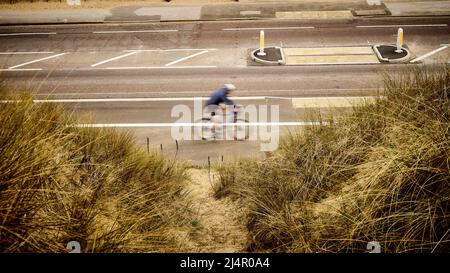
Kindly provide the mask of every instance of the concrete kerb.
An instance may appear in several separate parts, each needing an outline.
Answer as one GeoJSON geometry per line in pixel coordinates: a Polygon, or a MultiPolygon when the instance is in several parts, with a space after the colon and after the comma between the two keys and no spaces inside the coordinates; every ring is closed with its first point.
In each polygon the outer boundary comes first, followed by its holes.
{"type": "MultiPolygon", "coordinates": [[[[244,18],[219,18],[211,20],[207,19],[191,20],[107,20],[99,22],[100,21],[86,21],[50,22],[52,21],[46,22],[37,23],[27,22],[12,22],[8,23],[4,22],[0,22],[0,26],[17,26],[40,25],[78,25],[91,24],[102,25],[123,23],[128,24],[156,23],[178,23],[187,22],[209,22],[232,21],[260,21],[265,22],[276,21],[276,18],[250,17],[244,18]]],[[[304,20],[288,19],[284,19],[285,22],[306,23],[323,22],[324,20],[317,19],[313,20],[304,20]]],[[[355,19],[329,19],[328,22],[332,21],[337,23],[344,22],[351,22],[355,19]]]]}
{"type": "Polygon", "coordinates": [[[285,65],[286,61],[286,60],[285,56],[284,51],[283,49],[279,47],[279,48],[281,55],[282,59],[280,64],[279,62],[280,65],[285,65]]]}
{"type": "MultiPolygon", "coordinates": [[[[203,5],[199,6],[201,12],[193,17],[186,16],[182,12],[179,17],[175,16],[161,16],[169,13],[170,10],[164,13],[164,8],[182,8],[187,7],[192,8],[197,6],[184,6],[151,5],[147,6],[135,5],[116,7],[108,10],[104,9],[94,14],[87,10],[84,14],[77,10],[77,14],[70,13],[70,16],[65,13],[60,16],[45,16],[49,11],[44,12],[41,19],[34,11],[32,16],[13,16],[9,22],[7,16],[0,15],[0,25],[16,25],[45,24],[90,24],[127,22],[177,22],[200,21],[249,20],[264,20],[277,19],[275,15],[277,11],[284,12],[311,10],[314,11],[328,12],[328,10],[323,10],[323,4],[318,3],[307,5],[300,1],[297,3],[282,3],[274,1],[269,3],[240,4],[234,3],[215,5],[203,5]],[[156,16],[158,12],[153,13],[148,10],[141,10],[141,13],[135,15],[134,11],[142,9],[157,9],[161,9],[159,20],[155,18],[147,18],[150,16],[156,16]],[[231,9],[227,12],[223,12],[227,8],[231,9]],[[211,10],[211,14],[207,13],[211,10]]],[[[343,9],[347,10],[358,9],[364,9],[362,5],[349,4],[347,3],[343,9]]],[[[327,20],[347,21],[354,18],[327,18],[327,20]]],[[[313,20],[323,21],[324,18],[306,19],[305,21],[313,20]]],[[[301,18],[296,19],[301,21],[301,18]]]]}
{"type": "Polygon", "coordinates": [[[267,65],[284,65],[286,60],[285,61],[285,56],[283,51],[281,47],[274,46],[276,47],[273,47],[280,51],[281,56],[281,60],[273,61],[264,60],[255,56],[258,51],[260,50],[259,48],[252,51],[250,55],[251,59],[256,62],[267,65]]]}
{"type": "Polygon", "coordinates": [[[391,16],[391,12],[386,8],[382,9],[372,10],[358,10],[352,9],[351,12],[354,17],[376,17],[391,16]]]}
{"type": "MultiPolygon", "coordinates": [[[[304,1],[273,1],[260,1],[260,3],[249,1],[245,3],[207,4],[201,5],[200,13],[195,16],[196,20],[191,19],[181,12],[180,17],[175,16],[163,17],[159,20],[157,19],[147,18],[143,15],[137,15],[133,13],[135,7],[140,9],[145,8],[154,9],[195,7],[194,6],[182,5],[169,6],[160,4],[156,5],[137,5],[123,6],[110,9],[94,9],[85,12],[87,14],[79,14],[80,18],[75,18],[73,13],[68,14],[64,13],[59,17],[53,17],[49,18],[45,16],[49,11],[43,11],[42,19],[34,19],[29,16],[22,16],[17,11],[17,16],[13,16],[10,23],[7,15],[0,15],[0,25],[61,24],[93,24],[118,22],[177,22],[200,21],[249,20],[267,20],[276,19],[276,12],[300,12],[304,11],[321,12],[330,12],[342,10],[350,11],[353,16],[346,18],[311,18],[307,19],[297,18],[293,21],[311,23],[325,20],[338,22],[359,20],[367,18],[378,18],[382,17],[401,18],[405,18],[412,17],[409,13],[403,14],[392,13],[388,7],[384,4],[367,6],[366,0],[351,0],[339,2],[340,1],[329,1],[324,5],[325,1],[318,0],[304,1]],[[95,10],[99,12],[91,14],[95,10]]],[[[426,11],[423,13],[414,14],[414,17],[433,18],[448,18],[448,15],[436,14],[433,16],[426,11]]],[[[282,20],[293,20],[286,18],[282,20]]]]}
{"type": "MultiPolygon", "coordinates": [[[[201,18],[194,20],[184,18],[176,19],[148,19],[124,20],[110,19],[106,18],[99,20],[93,20],[89,19],[83,20],[72,20],[70,19],[66,21],[62,19],[54,20],[49,20],[45,22],[32,22],[28,20],[16,20],[9,22],[0,19],[0,26],[27,25],[59,25],[82,24],[97,24],[120,23],[146,23],[169,22],[191,22],[195,21],[202,22],[225,21],[274,21],[280,19],[273,16],[242,16],[240,17],[220,17],[205,19],[206,18],[201,18]]],[[[320,23],[324,21],[333,23],[350,22],[354,22],[355,20],[362,19],[370,16],[355,16],[348,18],[332,18],[322,19],[318,18],[310,19],[281,19],[285,22],[306,23],[310,24],[315,23],[320,23]]]]}
{"type": "Polygon", "coordinates": [[[396,45],[390,45],[380,44],[376,44],[378,45],[373,45],[372,47],[375,53],[380,61],[386,63],[406,63],[410,60],[412,55],[411,53],[406,47],[402,46],[402,50],[403,50],[407,53],[404,57],[396,59],[391,59],[383,57],[379,50],[378,51],[378,47],[383,46],[389,46],[396,47],[396,45]]]}

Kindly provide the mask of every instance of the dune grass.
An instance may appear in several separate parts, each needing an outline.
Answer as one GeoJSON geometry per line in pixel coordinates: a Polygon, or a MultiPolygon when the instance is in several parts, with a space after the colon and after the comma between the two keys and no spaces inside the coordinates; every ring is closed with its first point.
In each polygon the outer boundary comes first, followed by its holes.
{"type": "MultiPolygon", "coordinates": [[[[231,197],[238,203],[251,238],[247,250],[262,252],[366,252],[367,242],[374,241],[380,242],[382,252],[450,252],[450,93],[450,67],[437,68],[417,67],[408,73],[385,77],[384,94],[373,103],[356,106],[350,114],[339,115],[327,126],[310,127],[281,138],[280,149],[263,160],[245,159],[218,166],[218,178],[213,184],[215,198],[231,197]]],[[[199,247],[189,247],[192,233],[199,230],[185,190],[186,168],[183,164],[164,159],[161,155],[144,151],[137,147],[131,134],[108,129],[74,127],[78,118],[58,104],[34,103],[28,94],[13,98],[14,102],[0,102],[0,252],[67,252],[66,246],[69,241],[79,241],[83,252],[168,252],[191,251],[199,247]],[[176,237],[180,230],[185,231],[186,241],[176,237]]]]}
{"type": "Polygon", "coordinates": [[[178,251],[176,243],[167,233],[174,225],[182,224],[185,211],[189,209],[184,203],[183,182],[186,177],[185,168],[181,165],[165,159],[159,155],[146,152],[136,147],[132,134],[111,129],[79,128],[73,126],[77,119],[60,105],[45,103],[32,103],[32,97],[24,95],[12,102],[0,104],[0,252],[67,252],[66,246],[69,241],[80,241],[82,252],[165,252],[178,251]]]}
{"type": "Polygon", "coordinates": [[[354,107],[352,113],[339,118],[329,126],[311,127],[299,132],[294,132],[283,138],[279,151],[262,161],[244,160],[224,165],[218,169],[220,175],[214,186],[216,197],[230,196],[239,201],[245,209],[248,229],[253,240],[249,247],[249,251],[290,252],[367,252],[367,243],[373,240],[380,243],[382,252],[450,252],[450,69],[444,66],[439,68],[416,67],[409,73],[385,77],[385,95],[374,103],[354,107]]]}

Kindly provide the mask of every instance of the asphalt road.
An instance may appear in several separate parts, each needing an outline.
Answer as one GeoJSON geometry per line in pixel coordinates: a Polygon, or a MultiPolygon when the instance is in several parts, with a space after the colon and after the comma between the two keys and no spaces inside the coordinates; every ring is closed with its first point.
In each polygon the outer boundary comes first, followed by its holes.
{"type": "MultiPolygon", "coordinates": [[[[162,144],[164,154],[175,155],[175,142],[171,136],[170,127],[158,127],[153,124],[175,122],[178,118],[170,116],[174,105],[184,104],[192,110],[192,97],[205,97],[224,83],[232,82],[239,88],[233,95],[242,99],[236,102],[245,105],[278,105],[280,109],[279,121],[285,122],[310,120],[316,118],[320,107],[300,107],[293,104],[291,98],[372,96],[382,91],[382,74],[408,70],[408,65],[388,65],[384,64],[288,66],[267,67],[254,65],[247,60],[249,50],[258,47],[259,30],[264,28],[266,36],[266,46],[307,47],[354,46],[395,43],[397,27],[403,27],[405,34],[405,43],[414,55],[420,56],[449,43],[450,33],[450,18],[399,18],[343,21],[306,21],[284,20],[197,22],[95,25],[55,25],[0,27],[0,62],[4,67],[0,73],[0,78],[12,93],[30,89],[37,93],[37,99],[75,99],[71,101],[59,101],[83,116],[91,115],[90,123],[100,123],[131,124],[142,123],[150,125],[138,128],[122,128],[136,134],[138,143],[146,146],[148,136],[150,148],[159,150],[162,144]],[[98,99],[98,101],[84,101],[78,99],[98,99]],[[312,109],[315,114],[308,113],[312,109]]],[[[230,141],[212,142],[183,140],[179,142],[178,157],[204,163],[208,156],[220,161],[223,154],[226,159],[238,156],[264,156],[260,151],[260,141],[230,141]]],[[[424,59],[424,63],[433,63],[448,56],[448,50],[443,50],[439,53],[424,59]]],[[[298,130],[297,126],[282,126],[282,130],[298,130]]]]}

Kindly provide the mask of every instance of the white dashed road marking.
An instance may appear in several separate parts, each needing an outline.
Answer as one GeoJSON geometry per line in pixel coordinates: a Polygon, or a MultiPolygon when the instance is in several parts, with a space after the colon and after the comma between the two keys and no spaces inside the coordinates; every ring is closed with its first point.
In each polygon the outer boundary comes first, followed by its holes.
{"type": "Polygon", "coordinates": [[[97,63],[91,65],[91,67],[95,67],[99,65],[103,64],[116,60],[127,57],[129,56],[137,53],[137,51],[132,51],[134,52],[130,52],[125,54],[120,55],[116,57],[111,58],[97,63]]]}
{"type": "Polygon", "coordinates": [[[208,52],[208,50],[204,50],[204,51],[199,52],[188,56],[186,57],[181,58],[172,62],[165,64],[166,67],[170,66],[177,63],[190,59],[200,55],[204,54],[208,52]]]}
{"type": "Polygon", "coordinates": [[[20,67],[31,64],[46,60],[57,57],[67,54],[65,53],[62,53],[58,54],[46,57],[31,61],[17,65],[8,68],[11,70],[13,70],[19,67],[20,67]]]}
{"type": "Polygon", "coordinates": [[[421,56],[415,59],[410,61],[412,63],[418,62],[435,54],[439,52],[448,48],[449,46],[450,45],[445,45],[441,47],[428,53],[421,56]]]}

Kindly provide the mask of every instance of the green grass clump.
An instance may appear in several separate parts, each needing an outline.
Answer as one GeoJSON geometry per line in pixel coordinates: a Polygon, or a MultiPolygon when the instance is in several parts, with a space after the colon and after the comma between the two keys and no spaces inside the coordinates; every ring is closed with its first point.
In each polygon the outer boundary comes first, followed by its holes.
{"type": "Polygon", "coordinates": [[[247,226],[253,240],[248,249],[253,251],[296,252],[366,252],[367,243],[371,241],[380,242],[382,252],[450,252],[450,93],[450,68],[445,66],[439,68],[415,67],[410,73],[385,77],[385,94],[374,103],[354,107],[352,113],[341,117],[329,126],[311,127],[283,138],[279,151],[262,161],[257,162],[246,160],[226,165],[219,169],[220,177],[215,186],[216,197],[231,196],[236,199],[246,208],[247,226]]]}
{"type": "Polygon", "coordinates": [[[183,208],[182,184],[186,176],[184,167],[166,160],[161,155],[144,152],[135,145],[133,136],[125,132],[119,132],[112,129],[84,128],[73,127],[77,120],[60,105],[45,103],[34,104],[30,96],[23,96],[12,102],[0,104],[0,252],[67,252],[66,246],[69,241],[77,241],[81,243],[81,252],[106,252],[175,251],[175,243],[167,234],[174,222],[179,222],[183,208]]]}

